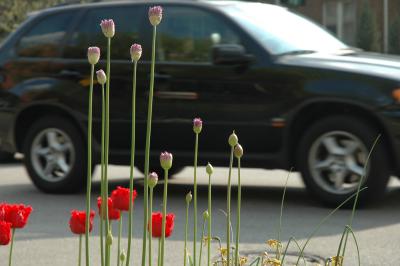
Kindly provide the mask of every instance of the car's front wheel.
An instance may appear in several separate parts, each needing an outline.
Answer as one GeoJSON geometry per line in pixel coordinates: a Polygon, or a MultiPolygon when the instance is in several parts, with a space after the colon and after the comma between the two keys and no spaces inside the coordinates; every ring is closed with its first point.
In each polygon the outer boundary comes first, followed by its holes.
{"type": "Polygon", "coordinates": [[[33,182],[40,190],[50,193],[67,193],[81,191],[85,186],[86,174],[86,151],[83,138],[76,126],[67,119],[56,116],[48,116],[40,119],[33,124],[29,129],[23,144],[24,160],[25,165],[30,177],[33,182]]]}
{"type": "Polygon", "coordinates": [[[382,138],[375,147],[368,162],[367,161],[369,151],[380,132],[375,129],[356,117],[346,116],[333,116],[321,120],[310,126],[304,134],[300,141],[297,152],[297,164],[307,188],[317,199],[330,206],[337,206],[352,194],[356,192],[360,181],[363,180],[363,186],[369,187],[359,195],[360,204],[376,201],[383,196],[385,191],[390,174],[388,167],[388,156],[382,138]]]}

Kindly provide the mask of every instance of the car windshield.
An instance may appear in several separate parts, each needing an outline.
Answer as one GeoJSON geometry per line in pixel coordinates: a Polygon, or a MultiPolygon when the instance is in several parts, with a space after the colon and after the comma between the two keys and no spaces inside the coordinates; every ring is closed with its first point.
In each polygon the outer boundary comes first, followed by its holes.
{"type": "Polygon", "coordinates": [[[227,8],[228,14],[237,21],[274,55],[295,53],[326,52],[338,51],[350,48],[321,27],[307,19],[301,16],[295,14],[284,8],[258,3],[242,3],[244,4],[231,5],[227,8]]]}

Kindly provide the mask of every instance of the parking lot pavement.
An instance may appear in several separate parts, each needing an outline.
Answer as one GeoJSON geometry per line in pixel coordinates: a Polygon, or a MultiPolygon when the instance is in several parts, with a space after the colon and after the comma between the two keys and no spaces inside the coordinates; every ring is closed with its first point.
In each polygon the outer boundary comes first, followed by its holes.
{"type": "MultiPolygon", "coordinates": [[[[76,265],[78,239],[69,232],[68,224],[70,209],[85,209],[85,194],[67,195],[56,195],[44,194],[35,189],[22,166],[18,164],[0,165],[0,202],[23,203],[32,205],[34,211],[26,228],[17,231],[15,236],[14,265],[19,266],[36,265],[45,266],[50,265],[65,266],[76,265]]],[[[281,171],[269,171],[257,169],[245,169],[242,173],[243,187],[241,251],[260,253],[265,247],[265,240],[276,237],[282,189],[287,172],[281,171]]],[[[360,210],[356,214],[354,225],[359,244],[362,260],[360,265],[397,265],[400,260],[400,215],[398,206],[400,201],[400,183],[393,178],[387,195],[379,205],[360,210]]],[[[283,216],[282,238],[286,241],[290,236],[294,236],[302,243],[319,222],[331,210],[321,207],[308,196],[298,175],[294,173],[290,178],[283,216]]],[[[174,233],[168,240],[166,248],[166,265],[182,265],[183,253],[184,203],[185,194],[191,189],[192,168],[187,168],[170,182],[169,190],[168,209],[176,214],[176,219],[174,233]]],[[[335,214],[321,229],[311,241],[306,251],[309,254],[325,257],[335,256],[341,233],[348,220],[350,211],[342,210],[335,214]]],[[[217,168],[213,177],[213,233],[225,240],[225,216],[221,210],[225,210],[227,168],[217,168]]],[[[142,227],[142,176],[137,172],[135,186],[139,195],[135,203],[133,256],[134,265],[139,265],[142,227]]],[[[112,189],[118,185],[128,185],[129,168],[112,166],[110,170],[112,189]]],[[[207,191],[205,170],[202,166],[198,171],[199,175],[199,218],[207,205],[207,191]]],[[[97,218],[91,242],[92,265],[99,265],[97,218]]],[[[346,265],[357,265],[355,248],[352,242],[346,254],[346,265]]],[[[96,208],[95,201],[100,189],[98,172],[96,172],[91,203],[96,208]]],[[[157,185],[154,208],[160,211],[162,198],[162,186],[157,185]]],[[[8,257],[8,246],[0,246],[0,265],[5,265],[8,257]]],[[[232,218],[236,217],[236,201],[232,201],[232,218]]],[[[217,248],[214,244],[212,251],[216,252],[217,248]]],[[[233,197],[237,197],[233,188],[233,197]]],[[[122,242],[126,246],[126,238],[122,242]]],[[[126,216],[123,221],[126,225],[126,216]]]]}

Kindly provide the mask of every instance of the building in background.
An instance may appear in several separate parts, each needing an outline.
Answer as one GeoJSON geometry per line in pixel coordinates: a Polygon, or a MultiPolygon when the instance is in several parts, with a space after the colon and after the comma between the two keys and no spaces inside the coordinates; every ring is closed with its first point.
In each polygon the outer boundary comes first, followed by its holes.
{"type": "Polygon", "coordinates": [[[323,25],[334,34],[346,43],[352,46],[364,47],[360,43],[363,39],[361,29],[365,31],[365,27],[374,27],[368,30],[374,35],[369,37],[377,44],[366,50],[400,54],[400,0],[265,0],[264,2],[283,5],[289,7],[290,9],[302,14],[323,25]]]}

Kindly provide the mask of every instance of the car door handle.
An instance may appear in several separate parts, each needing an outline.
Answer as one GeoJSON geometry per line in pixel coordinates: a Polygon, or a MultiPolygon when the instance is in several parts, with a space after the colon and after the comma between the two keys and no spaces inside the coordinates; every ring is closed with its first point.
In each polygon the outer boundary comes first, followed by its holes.
{"type": "Polygon", "coordinates": [[[155,97],[162,99],[179,99],[190,100],[194,100],[198,99],[198,93],[194,92],[187,92],[169,91],[156,91],[155,93],[155,97]]]}

